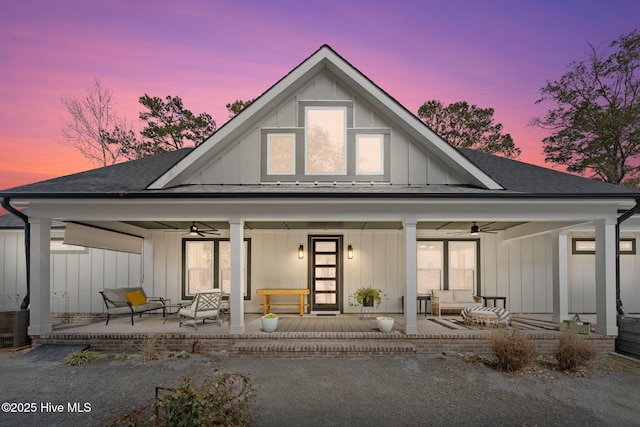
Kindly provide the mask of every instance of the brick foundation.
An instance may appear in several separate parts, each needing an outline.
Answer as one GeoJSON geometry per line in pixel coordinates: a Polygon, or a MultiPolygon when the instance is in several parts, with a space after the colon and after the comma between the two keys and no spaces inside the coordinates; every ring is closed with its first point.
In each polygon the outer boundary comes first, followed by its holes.
{"type": "MultiPolygon", "coordinates": [[[[488,330],[481,333],[452,333],[448,334],[434,333],[413,335],[374,333],[278,333],[245,335],[151,334],[67,334],[59,332],[33,338],[33,345],[50,344],[88,344],[95,350],[110,353],[134,353],[140,351],[144,340],[152,336],[158,340],[158,345],[166,351],[193,351],[194,346],[199,351],[207,353],[216,353],[225,352],[233,356],[250,357],[346,357],[385,356],[411,356],[417,354],[433,354],[445,352],[468,353],[480,355],[490,355],[491,341],[488,330]]],[[[561,333],[557,332],[527,333],[534,343],[538,354],[551,355],[561,333]]],[[[615,337],[592,334],[579,336],[593,344],[597,351],[603,354],[615,351],[615,337]]]]}

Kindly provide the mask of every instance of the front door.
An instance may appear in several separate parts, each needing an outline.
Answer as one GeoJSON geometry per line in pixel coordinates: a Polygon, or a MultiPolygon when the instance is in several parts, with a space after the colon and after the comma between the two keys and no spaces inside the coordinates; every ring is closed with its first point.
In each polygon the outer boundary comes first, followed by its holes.
{"type": "Polygon", "coordinates": [[[310,272],[309,277],[311,282],[310,286],[312,299],[311,304],[311,310],[315,312],[339,312],[341,306],[342,272],[342,236],[309,236],[309,246],[311,249],[309,264],[310,272]]]}

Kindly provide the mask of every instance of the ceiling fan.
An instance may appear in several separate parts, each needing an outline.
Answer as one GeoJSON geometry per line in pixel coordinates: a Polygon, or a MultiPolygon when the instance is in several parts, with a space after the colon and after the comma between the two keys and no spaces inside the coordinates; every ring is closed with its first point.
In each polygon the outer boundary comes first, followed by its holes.
{"type": "Polygon", "coordinates": [[[472,236],[477,236],[481,233],[497,234],[497,232],[489,230],[490,223],[483,226],[478,226],[476,222],[474,220],[473,224],[468,232],[465,231],[456,233],[452,233],[452,234],[457,235],[461,235],[469,233],[472,236]]]}
{"type": "Polygon", "coordinates": [[[196,224],[196,222],[192,222],[192,224],[189,228],[189,232],[187,234],[194,237],[198,236],[202,237],[206,237],[208,235],[218,235],[220,234],[216,228],[210,227],[205,224],[200,223],[210,228],[204,230],[200,229],[196,224]]]}

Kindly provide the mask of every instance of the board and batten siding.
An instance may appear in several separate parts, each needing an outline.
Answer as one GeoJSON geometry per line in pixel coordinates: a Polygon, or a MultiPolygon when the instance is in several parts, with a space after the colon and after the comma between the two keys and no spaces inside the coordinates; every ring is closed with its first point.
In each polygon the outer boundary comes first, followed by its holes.
{"type": "MultiPolygon", "coordinates": [[[[569,277],[569,311],[577,313],[596,313],[595,297],[596,293],[595,276],[595,254],[572,254],[571,245],[568,249],[569,277]]],[[[622,303],[627,313],[640,313],[640,287],[637,279],[640,275],[640,251],[637,255],[620,254],[620,290],[622,303]]],[[[570,233],[568,239],[570,246],[573,238],[594,238],[594,234],[582,233],[570,233]]],[[[640,233],[622,233],[621,238],[639,238],[640,233]]]]}
{"type": "Polygon", "coordinates": [[[280,128],[288,129],[300,127],[298,101],[321,100],[335,100],[339,101],[350,100],[354,102],[354,127],[359,129],[374,128],[390,128],[390,183],[398,185],[445,184],[465,184],[437,159],[432,156],[387,119],[379,114],[370,104],[349,91],[327,71],[317,75],[293,95],[262,115],[242,134],[236,137],[232,143],[216,154],[194,175],[185,180],[186,184],[260,184],[261,128],[275,129],[280,128]]]}
{"type": "MultiPolygon", "coordinates": [[[[351,244],[354,249],[354,258],[350,260],[343,256],[344,273],[343,312],[358,313],[361,308],[349,306],[349,295],[364,284],[383,289],[384,297],[377,312],[402,312],[401,301],[405,284],[404,259],[404,232],[396,230],[353,231],[349,230],[246,230],[245,237],[251,238],[251,266],[252,278],[250,299],[245,302],[246,312],[261,312],[260,299],[255,293],[255,289],[271,287],[306,287],[309,261],[308,235],[343,235],[344,248],[351,244]],[[305,259],[297,259],[297,248],[301,243],[305,248],[305,259]]],[[[63,293],[68,293],[68,309],[70,313],[100,313],[104,311],[100,290],[111,287],[136,286],[143,282],[147,294],[169,298],[175,303],[181,301],[182,281],[182,232],[152,232],[145,246],[144,274],[141,256],[97,249],[88,249],[87,253],[79,254],[54,253],[51,260],[52,294],[52,311],[56,312],[66,301],[54,299],[63,293]]],[[[480,281],[482,295],[506,296],[509,310],[515,313],[551,313],[553,309],[553,286],[551,250],[552,238],[544,235],[503,242],[500,234],[482,234],[480,240],[480,281]]],[[[0,294],[25,296],[26,290],[23,231],[1,231],[0,236],[0,294]]],[[[595,278],[594,255],[572,255],[568,246],[569,312],[595,313],[595,278]]],[[[621,292],[625,309],[630,313],[640,313],[640,289],[635,278],[640,277],[640,255],[622,255],[621,260],[621,292]]],[[[421,230],[417,236],[423,238],[450,238],[421,230]]],[[[220,237],[227,238],[224,229],[220,237]]]]}

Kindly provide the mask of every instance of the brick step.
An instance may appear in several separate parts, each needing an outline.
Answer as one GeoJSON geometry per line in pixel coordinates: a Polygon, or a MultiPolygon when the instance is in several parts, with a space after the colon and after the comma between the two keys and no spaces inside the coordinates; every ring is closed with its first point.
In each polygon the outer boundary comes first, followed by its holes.
{"type": "Polygon", "coordinates": [[[350,357],[373,356],[412,356],[416,354],[416,349],[413,344],[405,342],[381,342],[377,340],[370,342],[327,342],[292,340],[272,340],[270,341],[248,341],[235,343],[231,350],[231,354],[238,356],[263,357],[350,357]]]}

